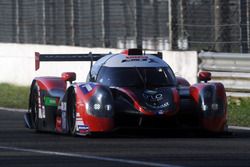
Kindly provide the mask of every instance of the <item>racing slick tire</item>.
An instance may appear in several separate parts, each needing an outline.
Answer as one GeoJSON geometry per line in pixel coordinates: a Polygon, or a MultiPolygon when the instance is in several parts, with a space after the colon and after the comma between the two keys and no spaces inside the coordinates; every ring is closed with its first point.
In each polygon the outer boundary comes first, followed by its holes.
{"type": "Polygon", "coordinates": [[[76,98],[75,93],[74,91],[70,91],[69,93],[68,100],[67,115],[67,121],[69,135],[70,134],[74,136],[76,135],[76,98]]]}
{"type": "Polygon", "coordinates": [[[38,97],[39,99],[38,92],[38,88],[36,84],[34,84],[31,90],[30,99],[31,118],[33,126],[36,131],[39,131],[39,125],[38,127],[39,117],[39,108],[38,99],[39,101],[38,97]]]}

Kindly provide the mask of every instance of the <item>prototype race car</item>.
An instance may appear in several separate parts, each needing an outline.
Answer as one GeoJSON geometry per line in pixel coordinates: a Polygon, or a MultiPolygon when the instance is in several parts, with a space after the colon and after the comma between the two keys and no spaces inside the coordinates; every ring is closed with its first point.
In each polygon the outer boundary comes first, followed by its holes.
{"type": "Polygon", "coordinates": [[[48,131],[62,133],[68,133],[74,135],[86,135],[98,132],[111,132],[120,128],[166,129],[187,127],[198,128],[213,132],[223,132],[227,124],[227,103],[225,91],[223,84],[212,82],[208,82],[211,78],[211,73],[207,72],[200,72],[198,77],[200,82],[191,86],[188,81],[180,77],[176,77],[168,64],[161,59],[162,55],[159,51],[157,54],[146,54],[140,49],[130,49],[118,54],[43,54],[35,53],[35,59],[36,71],[40,66],[40,61],[91,61],[91,68],[85,83],[81,83],[74,82],[77,75],[73,72],[66,72],[62,73],[61,77],[38,77],[33,80],[30,90],[29,109],[24,118],[26,127],[40,131],[48,131]],[[92,61],[96,61],[93,66],[92,61]]]}

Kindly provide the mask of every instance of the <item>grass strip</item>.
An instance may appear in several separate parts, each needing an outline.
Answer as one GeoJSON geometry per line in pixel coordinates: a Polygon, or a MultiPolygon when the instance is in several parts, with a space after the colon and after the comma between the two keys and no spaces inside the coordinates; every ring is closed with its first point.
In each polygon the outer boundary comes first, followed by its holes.
{"type": "Polygon", "coordinates": [[[228,98],[228,123],[229,125],[242,126],[246,126],[250,127],[250,98],[228,98]]]}
{"type": "Polygon", "coordinates": [[[28,107],[29,88],[30,87],[22,86],[17,86],[12,84],[2,83],[0,85],[0,105],[1,107],[16,108],[27,109],[28,107]]]}

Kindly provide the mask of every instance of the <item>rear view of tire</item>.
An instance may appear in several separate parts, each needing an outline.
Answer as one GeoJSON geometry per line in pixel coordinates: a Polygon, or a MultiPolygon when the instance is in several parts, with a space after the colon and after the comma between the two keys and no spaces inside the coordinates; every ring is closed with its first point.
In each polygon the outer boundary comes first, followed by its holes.
{"type": "Polygon", "coordinates": [[[67,115],[67,119],[69,134],[74,135],[76,135],[76,99],[74,91],[70,91],[72,92],[69,92],[68,100],[67,115]]]}

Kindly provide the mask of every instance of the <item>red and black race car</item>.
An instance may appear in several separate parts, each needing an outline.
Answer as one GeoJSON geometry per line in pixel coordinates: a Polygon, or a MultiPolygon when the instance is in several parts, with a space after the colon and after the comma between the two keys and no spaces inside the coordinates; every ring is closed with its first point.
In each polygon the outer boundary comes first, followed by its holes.
{"type": "Polygon", "coordinates": [[[98,132],[111,132],[117,129],[129,127],[134,128],[163,129],[183,127],[188,127],[199,128],[213,132],[223,132],[226,126],[227,104],[226,96],[224,86],[220,83],[208,82],[211,78],[211,73],[207,72],[199,72],[199,78],[200,82],[191,86],[188,81],[180,77],[176,77],[168,64],[161,59],[162,56],[160,52],[156,54],[145,54],[141,49],[130,49],[118,54],[44,54],[35,53],[36,71],[40,65],[40,61],[91,61],[91,67],[86,82],[82,83],[74,82],[77,75],[73,72],[66,72],[62,73],[61,77],[38,77],[33,80],[30,90],[29,110],[24,117],[26,123],[26,127],[40,131],[48,131],[76,135],[86,135],[98,132]],[[93,66],[92,61],[96,61],[93,66]]]}

